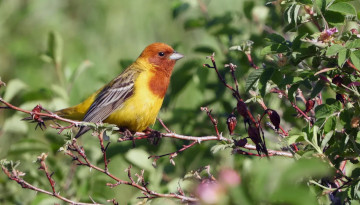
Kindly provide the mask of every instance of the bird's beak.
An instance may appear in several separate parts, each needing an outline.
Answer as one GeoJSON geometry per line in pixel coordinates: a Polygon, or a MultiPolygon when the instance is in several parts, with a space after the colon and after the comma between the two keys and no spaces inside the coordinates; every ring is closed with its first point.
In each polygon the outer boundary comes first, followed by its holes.
{"type": "Polygon", "coordinates": [[[172,54],[168,57],[172,60],[178,60],[184,57],[184,55],[179,53],[175,51],[174,50],[173,54],[172,54]]]}

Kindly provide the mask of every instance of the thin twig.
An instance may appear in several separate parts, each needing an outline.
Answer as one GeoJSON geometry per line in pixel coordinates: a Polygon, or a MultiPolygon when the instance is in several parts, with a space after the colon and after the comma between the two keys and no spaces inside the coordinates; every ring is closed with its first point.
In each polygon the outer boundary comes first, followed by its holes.
{"type": "Polygon", "coordinates": [[[82,205],[101,205],[97,203],[88,203],[76,202],[64,197],[59,194],[55,192],[50,192],[43,189],[37,187],[29,183],[23,179],[17,174],[20,171],[14,170],[13,169],[11,173],[5,166],[2,166],[2,168],[3,172],[7,175],[9,179],[17,182],[23,188],[33,190],[37,192],[43,193],[48,195],[53,196],[59,199],[71,204],[82,205]]]}

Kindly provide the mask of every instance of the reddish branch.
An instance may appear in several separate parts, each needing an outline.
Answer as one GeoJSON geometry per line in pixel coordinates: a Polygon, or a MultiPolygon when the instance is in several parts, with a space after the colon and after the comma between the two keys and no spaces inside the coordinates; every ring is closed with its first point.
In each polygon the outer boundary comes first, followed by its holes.
{"type": "MultiPolygon", "coordinates": [[[[68,145],[68,150],[64,153],[66,154],[73,158],[73,160],[77,162],[77,164],[82,166],[86,166],[103,173],[110,177],[111,178],[117,182],[113,184],[109,183],[106,185],[112,188],[119,185],[123,184],[131,186],[136,188],[142,191],[145,196],[150,199],[153,198],[160,198],[158,197],[167,198],[175,198],[179,199],[183,201],[192,202],[196,202],[197,200],[198,199],[192,197],[188,197],[174,193],[166,194],[157,193],[157,192],[149,190],[146,186],[147,186],[143,178],[143,172],[141,175],[137,175],[141,180],[141,185],[136,183],[131,176],[131,171],[130,173],[131,165],[127,170],[130,181],[123,180],[110,173],[107,169],[103,169],[91,163],[88,159],[83,148],[84,147],[79,146],[77,143],[76,139],[73,139],[71,144],[70,142],[68,145]]],[[[105,156],[103,160],[106,160],[105,156]]]]}
{"type": "Polygon", "coordinates": [[[221,139],[221,136],[218,129],[218,125],[217,127],[218,123],[217,120],[213,118],[211,114],[212,110],[210,110],[206,107],[201,107],[201,110],[206,112],[214,127],[216,134],[217,135],[219,140],[221,139]]]}
{"type": "Polygon", "coordinates": [[[311,7],[306,5],[305,7],[304,5],[304,8],[307,14],[308,12],[309,16],[310,14],[311,20],[318,29],[320,31],[322,31],[321,27],[316,19],[315,20],[314,13],[311,7]]]}
{"type": "Polygon", "coordinates": [[[360,73],[360,70],[357,68],[356,67],[350,60],[349,58],[347,61],[346,61],[349,66],[350,67],[356,71],[356,72],[360,73]]]}
{"type": "Polygon", "coordinates": [[[26,110],[23,109],[15,106],[7,102],[0,97],[0,102],[6,105],[7,106],[3,108],[10,109],[12,109],[18,111],[29,114],[32,116],[36,115],[38,116],[45,117],[49,117],[49,118],[58,120],[72,124],[72,126],[78,126],[82,124],[82,122],[68,119],[67,118],[63,118],[55,114],[50,112],[43,108],[41,109],[43,110],[47,112],[47,113],[38,112],[34,112],[26,110]]]}
{"type": "Polygon", "coordinates": [[[187,145],[182,145],[184,146],[180,149],[174,152],[161,155],[153,155],[148,157],[148,159],[149,159],[153,158],[154,159],[154,163],[152,164],[156,165],[156,162],[160,157],[169,156],[170,162],[171,164],[175,165],[175,163],[173,159],[174,158],[181,152],[182,152],[198,143],[197,141],[193,141],[191,144],[187,145]]]}
{"type": "Polygon", "coordinates": [[[52,174],[50,174],[45,163],[45,158],[47,158],[42,156],[45,154],[42,154],[40,163],[41,164],[40,169],[44,170],[45,173],[47,177],[52,188],[52,192],[47,191],[43,189],[37,187],[27,182],[21,177],[25,175],[25,174],[17,170],[13,169],[11,171],[8,169],[3,165],[2,166],[2,171],[7,175],[9,179],[17,182],[23,188],[32,190],[52,196],[71,204],[84,205],[88,205],[93,204],[91,205],[96,205],[99,203],[86,203],[76,202],[62,196],[58,193],[56,193],[55,188],[55,182],[52,178],[52,174]]]}
{"type": "MultiPolygon", "coordinates": [[[[230,63],[231,64],[226,64],[225,67],[229,67],[230,68],[230,72],[235,84],[235,88],[234,88],[227,83],[225,79],[220,73],[217,67],[215,59],[215,54],[214,52],[211,56],[207,56],[207,58],[211,60],[212,64],[213,65],[205,64],[203,66],[214,69],[216,72],[219,79],[225,86],[226,87],[231,90],[233,95],[236,99],[243,107],[241,108],[245,113],[242,114],[244,118],[245,121],[251,120],[254,125],[258,128],[261,128],[260,123],[259,121],[255,120],[255,119],[246,105],[241,97],[238,87],[238,82],[235,73],[236,66],[230,63]]],[[[281,126],[281,130],[286,137],[288,134],[281,126]]],[[[249,53],[248,58],[249,62],[253,64],[252,61],[250,54],[249,53]]],[[[217,132],[217,135],[219,135],[218,133],[216,124],[214,124],[214,121],[210,118],[212,121],[217,132]]],[[[264,138],[262,143],[265,147],[263,148],[266,150],[265,142],[264,138]]],[[[253,67],[256,69],[259,67],[253,67]]],[[[264,104],[263,105],[266,107],[264,104]]]]}
{"type": "MultiPolygon", "coordinates": [[[[301,115],[307,120],[311,122],[311,118],[304,113],[295,103],[291,102],[290,102],[293,108],[301,115]]],[[[272,88],[270,92],[280,94],[286,97],[286,99],[288,99],[288,95],[283,91],[277,88],[272,88]]]]}

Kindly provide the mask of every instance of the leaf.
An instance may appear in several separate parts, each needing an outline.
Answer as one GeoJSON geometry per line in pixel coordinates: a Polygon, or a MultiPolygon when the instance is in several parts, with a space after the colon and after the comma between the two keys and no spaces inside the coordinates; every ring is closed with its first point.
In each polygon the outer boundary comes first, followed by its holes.
{"type": "Polygon", "coordinates": [[[211,47],[209,46],[198,46],[193,50],[196,52],[207,54],[209,54],[209,55],[214,52],[216,51],[211,47]]]}
{"type": "Polygon", "coordinates": [[[350,57],[350,58],[352,62],[356,68],[360,69],[360,50],[356,50],[358,51],[351,52],[350,57]]]}
{"type": "Polygon", "coordinates": [[[289,88],[288,93],[288,98],[290,102],[293,102],[294,100],[294,95],[293,95],[296,90],[297,90],[300,85],[299,83],[296,83],[294,84],[289,88]]]}
{"type": "Polygon", "coordinates": [[[246,82],[245,86],[246,92],[248,92],[260,77],[264,71],[264,69],[258,69],[251,72],[246,81],[246,82]]]}
{"type": "Polygon", "coordinates": [[[333,116],[329,118],[328,118],[325,123],[324,127],[324,131],[327,133],[335,129],[336,123],[336,118],[337,117],[333,116]]]}
{"type": "Polygon", "coordinates": [[[324,82],[322,81],[318,81],[312,91],[311,94],[310,98],[315,98],[322,90],[325,86],[324,82]]]}
{"type": "Polygon", "coordinates": [[[24,117],[22,117],[18,114],[16,114],[12,116],[8,118],[7,118],[2,128],[2,131],[5,133],[10,133],[25,134],[28,130],[28,126],[26,122],[21,120],[24,117]]]}
{"type": "Polygon", "coordinates": [[[340,50],[344,49],[344,47],[338,44],[335,44],[333,45],[328,48],[327,48],[326,52],[326,56],[329,57],[336,55],[340,50]]]}
{"type": "Polygon", "coordinates": [[[136,149],[132,149],[126,153],[125,158],[132,164],[133,164],[142,169],[149,171],[153,170],[152,161],[151,159],[148,159],[149,154],[145,151],[141,149],[135,148],[136,149]]]}
{"type": "Polygon", "coordinates": [[[357,40],[351,41],[346,42],[345,47],[349,49],[358,48],[360,48],[360,39],[355,39],[357,40]]]}
{"type": "Polygon", "coordinates": [[[334,132],[335,131],[332,131],[328,132],[322,140],[321,145],[321,150],[324,150],[325,147],[332,137],[334,132]]]}
{"type": "Polygon", "coordinates": [[[274,68],[270,67],[271,68],[265,68],[264,71],[260,77],[260,93],[263,98],[265,95],[267,82],[270,80],[274,72],[274,68]]]}
{"type": "Polygon", "coordinates": [[[48,44],[47,55],[50,56],[55,64],[61,64],[63,51],[63,41],[59,33],[53,31],[49,33],[48,38],[48,44]]]}
{"type": "Polygon", "coordinates": [[[286,140],[288,144],[292,144],[298,142],[304,141],[303,135],[297,134],[296,135],[292,135],[286,138],[286,140]]]}
{"type": "Polygon", "coordinates": [[[331,114],[332,114],[336,111],[338,110],[336,106],[332,105],[322,104],[323,105],[318,105],[315,109],[315,117],[318,118],[325,118],[331,114]]]}
{"type": "Polygon", "coordinates": [[[289,24],[293,22],[292,20],[293,14],[292,16],[294,8],[296,4],[294,3],[289,7],[288,6],[287,11],[285,11],[285,18],[287,18],[287,21],[289,24]]]}
{"type": "Polygon", "coordinates": [[[189,3],[184,3],[181,1],[176,1],[173,3],[172,10],[172,14],[173,18],[179,17],[178,16],[182,13],[183,13],[190,7],[189,3]]]}
{"type": "Polygon", "coordinates": [[[275,33],[273,33],[267,36],[271,41],[278,43],[282,43],[285,42],[284,36],[283,38],[282,36],[275,33]]]}
{"type": "Polygon", "coordinates": [[[6,101],[10,102],[13,98],[17,94],[21,91],[25,89],[27,86],[24,82],[19,79],[12,79],[14,80],[10,80],[7,84],[6,90],[3,99],[6,101]]]}
{"type": "Polygon", "coordinates": [[[312,0],[298,0],[298,2],[304,4],[308,5],[312,4],[312,0]]]}
{"type": "Polygon", "coordinates": [[[327,11],[324,16],[328,23],[332,25],[342,25],[344,24],[345,16],[342,14],[337,12],[331,11],[327,11]]]}
{"type": "Polygon", "coordinates": [[[348,55],[348,50],[346,49],[341,49],[338,54],[338,65],[339,67],[343,67],[344,64],[347,59],[348,55]]]}
{"type": "Polygon", "coordinates": [[[271,45],[265,47],[260,51],[260,55],[262,56],[266,56],[265,55],[273,53],[272,48],[271,50],[271,45]]]}
{"type": "Polygon", "coordinates": [[[188,30],[189,29],[193,29],[197,28],[204,27],[206,23],[206,19],[201,17],[200,18],[194,19],[188,19],[184,24],[184,28],[188,30]]]}
{"type": "Polygon", "coordinates": [[[344,2],[338,2],[340,3],[336,3],[332,5],[328,8],[328,10],[337,12],[347,15],[352,15],[356,16],[357,15],[356,10],[354,6],[348,3],[344,2]]]}
{"type": "Polygon", "coordinates": [[[245,17],[249,19],[250,20],[252,20],[252,11],[255,5],[256,4],[252,1],[245,1],[243,4],[243,11],[245,15],[245,17]]]}
{"type": "Polygon", "coordinates": [[[301,5],[296,5],[294,11],[294,16],[293,16],[295,24],[297,24],[297,22],[299,11],[301,7],[301,5]]]}
{"type": "Polygon", "coordinates": [[[224,149],[230,148],[234,145],[230,144],[218,144],[213,146],[212,146],[210,151],[213,153],[215,153],[219,151],[226,150],[224,149]]]}

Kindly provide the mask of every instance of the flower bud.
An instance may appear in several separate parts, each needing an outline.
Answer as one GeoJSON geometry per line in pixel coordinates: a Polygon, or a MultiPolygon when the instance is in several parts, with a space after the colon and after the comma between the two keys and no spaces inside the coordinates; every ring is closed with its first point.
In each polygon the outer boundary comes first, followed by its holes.
{"type": "Polygon", "coordinates": [[[238,101],[237,106],[237,110],[239,114],[245,118],[249,117],[248,116],[247,108],[246,104],[242,101],[238,101]]]}
{"type": "Polygon", "coordinates": [[[258,128],[253,126],[250,126],[248,129],[248,134],[251,140],[256,144],[257,144],[261,143],[261,138],[260,133],[258,128]]]}
{"type": "Polygon", "coordinates": [[[244,147],[247,143],[247,139],[245,138],[238,140],[233,139],[234,141],[235,146],[240,147],[244,147]]]}
{"type": "Polygon", "coordinates": [[[232,135],[236,126],[237,122],[237,120],[234,114],[230,114],[227,119],[227,123],[228,129],[230,133],[230,135],[232,135]]]}
{"type": "Polygon", "coordinates": [[[309,112],[311,110],[312,110],[315,104],[315,100],[311,99],[308,99],[306,102],[306,108],[304,112],[305,114],[309,112]]]}
{"type": "Polygon", "coordinates": [[[271,112],[269,116],[270,116],[270,120],[275,127],[276,130],[278,130],[280,125],[280,117],[276,111],[272,110],[271,111],[271,112]]]}
{"type": "Polygon", "coordinates": [[[343,81],[342,77],[339,75],[334,75],[336,76],[332,79],[332,83],[338,85],[336,86],[341,86],[341,85],[343,81]]]}
{"type": "Polygon", "coordinates": [[[344,106],[345,103],[345,99],[343,94],[337,93],[336,96],[336,100],[340,101],[344,106]]]}

